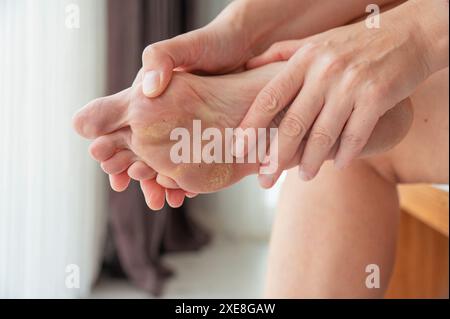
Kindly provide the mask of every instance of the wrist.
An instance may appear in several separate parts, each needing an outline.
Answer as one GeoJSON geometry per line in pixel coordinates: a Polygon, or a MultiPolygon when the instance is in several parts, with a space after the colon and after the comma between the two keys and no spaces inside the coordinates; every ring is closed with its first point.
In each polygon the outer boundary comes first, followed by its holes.
{"type": "Polygon", "coordinates": [[[273,14],[272,10],[268,10],[269,2],[258,0],[238,0],[233,2],[229,5],[212,21],[211,26],[227,29],[233,36],[239,38],[248,52],[253,52],[255,48],[261,45],[261,43],[267,34],[276,26],[278,22],[275,15],[269,18],[267,17],[268,13],[273,14]]]}
{"type": "Polygon", "coordinates": [[[414,30],[412,30],[416,35],[415,39],[418,51],[422,53],[422,58],[427,70],[427,75],[430,75],[448,66],[449,42],[448,25],[449,27],[448,16],[448,0],[413,0],[410,4],[413,11],[411,17],[414,22],[414,30]]]}
{"type": "Polygon", "coordinates": [[[446,0],[411,0],[383,14],[382,13],[381,27],[391,31],[394,36],[399,38],[396,41],[398,46],[401,46],[415,57],[410,63],[417,63],[411,66],[419,72],[422,81],[432,74],[448,65],[448,28],[448,13],[439,12],[443,8],[439,8],[435,5],[441,1],[445,6],[446,0]],[[402,46],[407,43],[407,46],[402,46]]]}

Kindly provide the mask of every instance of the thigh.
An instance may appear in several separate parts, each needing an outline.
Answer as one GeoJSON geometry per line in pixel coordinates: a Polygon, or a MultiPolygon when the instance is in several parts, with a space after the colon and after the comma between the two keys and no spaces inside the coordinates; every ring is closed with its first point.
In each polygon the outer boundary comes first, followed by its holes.
{"type": "Polygon", "coordinates": [[[411,97],[414,111],[414,118],[412,126],[406,138],[390,151],[384,154],[367,159],[378,171],[386,177],[398,183],[448,183],[449,173],[449,168],[448,164],[449,158],[449,72],[448,68],[433,75],[421,85],[417,89],[411,97]]]}

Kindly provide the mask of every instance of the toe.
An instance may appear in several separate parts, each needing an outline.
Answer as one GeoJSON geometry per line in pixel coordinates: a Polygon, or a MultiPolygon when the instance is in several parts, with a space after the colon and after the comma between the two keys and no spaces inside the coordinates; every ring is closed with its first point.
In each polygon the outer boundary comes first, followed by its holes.
{"type": "Polygon", "coordinates": [[[110,134],[102,136],[96,139],[90,146],[89,151],[92,157],[99,162],[103,162],[109,159],[116,153],[121,150],[128,149],[129,145],[130,135],[131,132],[129,128],[125,128],[110,134]]]}
{"type": "Polygon", "coordinates": [[[128,150],[124,150],[117,153],[109,159],[101,163],[101,166],[104,172],[108,174],[115,175],[119,174],[126,171],[135,160],[135,156],[134,153],[128,150]]]}
{"type": "Polygon", "coordinates": [[[183,202],[185,197],[191,198],[195,198],[199,194],[183,191],[180,187],[176,182],[176,181],[169,177],[164,175],[158,174],[156,179],[157,183],[166,189],[166,196],[169,203],[172,207],[178,206],[177,207],[181,206],[183,202]]]}
{"type": "Polygon", "coordinates": [[[154,179],[156,176],[156,172],[146,164],[144,162],[140,161],[135,161],[128,169],[128,175],[133,179],[138,181],[145,180],[154,179]]]}
{"type": "Polygon", "coordinates": [[[124,127],[126,123],[130,88],[114,95],[97,99],[89,103],[76,114],[73,119],[73,125],[76,131],[82,136],[89,139],[93,139],[103,135],[105,135],[124,127]]]}
{"type": "Polygon", "coordinates": [[[169,205],[173,208],[178,208],[182,206],[185,198],[185,193],[183,190],[179,189],[166,189],[166,198],[169,205]]]}
{"type": "Polygon", "coordinates": [[[157,184],[155,179],[150,180],[140,181],[142,191],[145,197],[146,202],[149,208],[156,211],[160,210],[164,207],[165,201],[165,193],[164,188],[157,184]]]}
{"type": "Polygon", "coordinates": [[[128,187],[130,180],[129,176],[125,172],[117,175],[111,175],[109,176],[110,184],[113,190],[117,192],[121,192],[125,191],[128,187]]]}
{"type": "Polygon", "coordinates": [[[180,188],[178,184],[171,178],[164,175],[158,174],[156,179],[157,183],[167,189],[178,189],[180,188]]]}

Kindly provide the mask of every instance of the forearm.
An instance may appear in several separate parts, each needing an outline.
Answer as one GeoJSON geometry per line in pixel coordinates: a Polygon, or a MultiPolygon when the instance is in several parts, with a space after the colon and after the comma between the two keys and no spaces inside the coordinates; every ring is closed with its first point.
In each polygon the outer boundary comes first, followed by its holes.
{"type": "Polygon", "coordinates": [[[246,40],[254,54],[260,53],[266,49],[272,44],[279,41],[304,38],[348,23],[364,15],[367,4],[376,4],[383,6],[395,2],[394,0],[313,0],[236,0],[218,16],[217,21],[232,21],[233,25],[245,36],[246,40]]]}

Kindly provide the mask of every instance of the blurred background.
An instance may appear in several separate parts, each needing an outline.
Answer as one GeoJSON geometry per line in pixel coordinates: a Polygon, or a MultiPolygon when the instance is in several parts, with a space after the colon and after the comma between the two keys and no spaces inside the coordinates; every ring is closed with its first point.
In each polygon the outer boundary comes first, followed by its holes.
{"type": "Polygon", "coordinates": [[[0,0],[0,298],[151,298],[155,297],[212,298],[251,298],[261,297],[268,241],[278,190],[264,191],[259,189],[255,178],[249,178],[228,190],[187,201],[181,209],[165,208],[163,212],[155,213],[148,209],[136,185],[132,185],[126,193],[114,194],[110,189],[106,177],[88,154],[88,142],[77,136],[71,128],[71,118],[75,111],[91,99],[118,91],[130,85],[140,67],[142,50],[149,44],[207,24],[231,1],[224,0],[0,0]]]}

